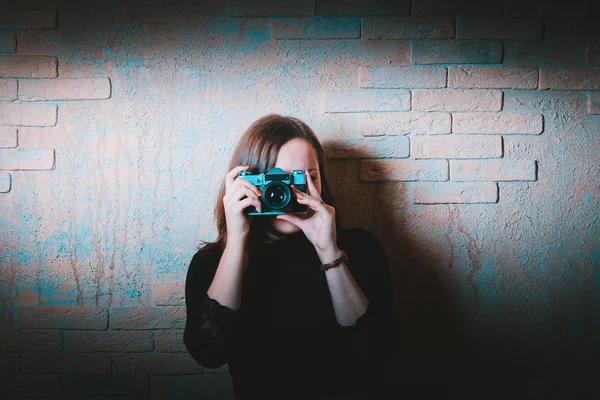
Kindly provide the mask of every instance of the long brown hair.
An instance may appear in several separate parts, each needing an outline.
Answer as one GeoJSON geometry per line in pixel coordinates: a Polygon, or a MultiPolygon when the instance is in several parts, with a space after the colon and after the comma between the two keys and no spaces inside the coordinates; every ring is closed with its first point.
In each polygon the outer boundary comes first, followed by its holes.
{"type": "MultiPolygon", "coordinates": [[[[321,185],[321,197],[325,203],[335,207],[335,203],[327,182],[325,174],[325,155],[324,150],[318,138],[310,127],[304,122],[296,118],[273,113],[262,117],[252,123],[246,130],[240,139],[229,164],[228,171],[240,165],[249,165],[248,170],[255,174],[272,169],[275,165],[279,151],[284,144],[293,139],[300,138],[308,141],[316,152],[319,165],[321,185]]],[[[225,212],[223,202],[226,188],[224,178],[217,197],[217,201],[214,212],[218,233],[217,238],[212,242],[203,241],[196,249],[203,251],[214,250],[222,251],[225,247],[227,238],[227,230],[225,212]]],[[[249,239],[248,254],[256,242],[266,239],[278,239],[282,237],[262,218],[252,218],[249,239]]],[[[340,228],[340,217],[336,209],[335,220],[336,228],[340,228]]]]}

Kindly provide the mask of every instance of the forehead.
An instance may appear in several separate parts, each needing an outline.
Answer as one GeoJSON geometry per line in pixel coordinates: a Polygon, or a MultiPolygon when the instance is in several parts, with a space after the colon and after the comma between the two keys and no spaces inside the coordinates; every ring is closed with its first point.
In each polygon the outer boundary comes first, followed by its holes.
{"type": "Polygon", "coordinates": [[[276,166],[285,170],[300,169],[309,169],[313,168],[318,169],[318,160],[316,152],[312,146],[308,141],[301,139],[292,139],[283,145],[279,151],[276,163],[276,166]]]}

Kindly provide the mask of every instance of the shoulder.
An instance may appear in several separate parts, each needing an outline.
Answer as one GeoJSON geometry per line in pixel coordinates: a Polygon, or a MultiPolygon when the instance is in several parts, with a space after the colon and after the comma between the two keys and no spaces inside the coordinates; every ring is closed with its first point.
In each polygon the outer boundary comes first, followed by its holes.
{"type": "Polygon", "coordinates": [[[370,264],[374,261],[381,263],[387,262],[386,253],[378,237],[372,231],[359,227],[351,228],[340,229],[337,235],[338,247],[346,252],[349,257],[360,263],[366,263],[370,264]]]}
{"type": "Polygon", "coordinates": [[[219,262],[222,254],[221,250],[214,246],[205,246],[201,248],[193,255],[188,267],[188,277],[192,274],[210,274],[215,272],[219,262]]]}
{"type": "Polygon", "coordinates": [[[389,262],[385,251],[378,237],[372,231],[358,227],[357,228],[341,229],[338,232],[338,247],[346,253],[348,258],[347,266],[353,276],[362,289],[367,291],[373,296],[374,285],[378,282],[386,281],[390,277],[389,268],[389,262]]]}
{"type": "Polygon", "coordinates": [[[374,233],[368,230],[361,227],[356,227],[352,228],[343,228],[337,231],[338,241],[348,246],[354,247],[355,246],[376,246],[380,245],[379,239],[377,237],[374,233]]]}

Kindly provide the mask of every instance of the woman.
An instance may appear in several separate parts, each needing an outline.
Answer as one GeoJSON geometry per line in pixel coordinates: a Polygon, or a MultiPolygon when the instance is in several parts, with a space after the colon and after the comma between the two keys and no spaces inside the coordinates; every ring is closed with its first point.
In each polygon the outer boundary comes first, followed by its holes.
{"type": "Polygon", "coordinates": [[[257,120],[246,130],[235,151],[219,195],[215,213],[218,231],[216,240],[201,247],[190,262],[185,287],[187,318],[184,334],[184,344],[193,358],[204,367],[216,368],[227,362],[237,399],[293,398],[311,399],[324,398],[372,398],[373,394],[386,392],[384,377],[394,348],[393,290],[387,258],[377,238],[363,228],[339,229],[339,220],[324,172],[324,151],[317,137],[307,124],[295,118],[271,114],[257,120]],[[262,211],[261,193],[256,186],[239,176],[239,171],[248,170],[254,174],[269,170],[278,167],[289,173],[293,170],[305,170],[307,189],[303,192],[293,186],[295,201],[308,207],[304,215],[247,215],[248,206],[262,211]],[[322,264],[334,265],[322,270],[322,264]]]}

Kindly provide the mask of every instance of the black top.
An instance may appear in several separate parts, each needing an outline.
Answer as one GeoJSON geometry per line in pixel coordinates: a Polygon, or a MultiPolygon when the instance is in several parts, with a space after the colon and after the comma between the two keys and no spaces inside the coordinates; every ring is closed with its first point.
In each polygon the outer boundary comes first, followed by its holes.
{"type": "Polygon", "coordinates": [[[332,271],[319,271],[321,262],[312,244],[302,232],[295,233],[276,243],[260,245],[250,257],[242,280],[242,307],[235,311],[208,297],[207,292],[214,277],[221,255],[220,251],[198,251],[192,258],[187,274],[185,289],[187,317],[184,335],[184,343],[190,354],[198,363],[208,368],[216,368],[228,362],[235,396],[242,399],[261,398],[292,398],[315,399],[321,396],[361,392],[373,394],[375,390],[384,390],[384,376],[394,351],[393,285],[387,258],[381,244],[373,234],[361,228],[338,229],[337,236],[338,247],[348,255],[347,268],[369,301],[368,310],[351,326],[342,326],[337,323],[326,275],[332,271]]]}

